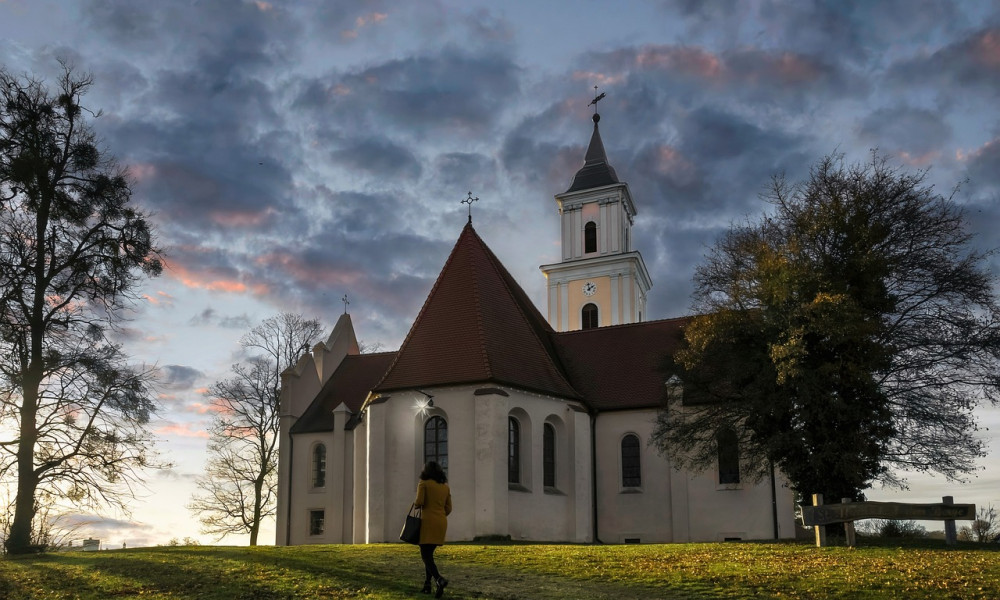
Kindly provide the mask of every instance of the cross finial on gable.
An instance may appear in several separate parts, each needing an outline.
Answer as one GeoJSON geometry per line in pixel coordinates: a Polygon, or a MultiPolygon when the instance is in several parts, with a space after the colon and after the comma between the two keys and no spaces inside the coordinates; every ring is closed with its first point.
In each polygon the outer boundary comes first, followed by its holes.
{"type": "Polygon", "coordinates": [[[468,192],[468,197],[462,200],[461,203],[468,204],[468,222],[470,223],[472,222],[471,215],[471,207],[472,203],[480,199],[477,197],[473,197],[471,191],[468,192]]]}
{"type": "Polygon", "coordinates": [[[345,294],[342,299],[342,301],[344,304],[344,314],[347,314],[348,310],[347,308],[350,303],[347,294],[345,294]]]}

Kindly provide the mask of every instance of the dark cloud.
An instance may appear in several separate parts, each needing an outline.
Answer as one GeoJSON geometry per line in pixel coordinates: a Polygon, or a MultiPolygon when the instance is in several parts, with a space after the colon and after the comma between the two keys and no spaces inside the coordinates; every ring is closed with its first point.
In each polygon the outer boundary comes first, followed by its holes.
{"type": "Polygon", "coordinates": [[[968,96],[971,88],[994,94],[1000,91],[1000,26],[994,26],[976,31],[929,54],[923,54],[903,59],[892,65],[887,72],[887,80],[898,86],[913,87],[926,87],[946,96],[961,98],[968,96]]]}
{"type": "Polygon", "coordinates": [[[330,153],[336,166],[349,171],[360,172],[375,177],[408,180],[411,184],[420,178],[422,169],[421,165],[414,153],[408,149],[391,141],[383,136],[374,136],[367,139],[349,141],[341,144],[340,148],[330,153]]]}
{"type": "Polygon", "coordinates": [[[966,173],[974,189],[986,190],[993,189],[995,194],[1000,195],[1000,136],[992,140],[974,152],[968,159],[968,165],[966,173]]]}
{"type": "Polygon", "coordinates": [[[517,94],[520,86],[518,69],[509,57],[501,53],[487,53],[473,54],[460,48],[449,47],[439,52],[392,60],[340,75],[302,81],[294,106],[310,113],[329,127],[351,133],[394,130],[411,135],[444,134],[461,137],[482,134],[496,122],[507,99],[517,94]]]}
{"type": "Polygon", "coordinates": [[[189,320],[189,324],[197,327],[209,325],[215,325],[227,329],[235,329],[246,330],[250,328],[251,324],[249,316],[245,313],[240,315],[221,315],[214,308],[207,307],[199,313],[195,315],[189,320]]]}
{"type": "Polygon", "coordinates": [[[467,187],[469,191],[476,192],[480,190],[493,190],[498,187],[497,178],[497,171],[499,166],[494,158],[482,154],[472,153],[448,152],[438,156],[433,160],[432,169],[432,181],[441,189],[460,190],[467,187]]]}
{"type": "Polygon", "coordinates": [[[709,40],[715,45],[737,47],[749,43],[761,47],[793,48],[807,53],[826,55],[834,48],[839,59],[858,63],[879,58],[888,48],[905,43],[925,43],[930,35],[950,33],[964,26],[967,21],[954,0],[887,0],[879,2],[790,2],[783,0],[724,2],[706,2],[698,0],[664,0],[661,4],[668,14],[680,16],[685,27],[685,36],[692,39],[709,40]]]}
{"type": "Polygon", "coordinates": [[[160,373],[159,382],[163,388],[174,391],[186,390],[194,387],[197,380],[204,377],[204,373],[197,369],[190,367],[179,365],[165,365],[159,369],[160,373]]]}
{"type": "Polygon", "coordinates": [[[879,108],[866,116],[861,120],[859,133],[862,138],[888,152],[904,152],[911,156],[917,157],[937,151],[950,140],[952,131],[944,120],[941,112],[903,105],[879,108]]]}

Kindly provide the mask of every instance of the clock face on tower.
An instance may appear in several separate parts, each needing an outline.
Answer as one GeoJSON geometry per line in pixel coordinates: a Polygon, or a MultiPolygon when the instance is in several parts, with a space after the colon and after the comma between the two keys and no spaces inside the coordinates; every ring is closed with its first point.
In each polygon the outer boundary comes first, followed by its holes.
{"type": "Polygon", "coordinates": [[[596,293],[597,289],[597,284],[591,281],[587,281],[587,282],[583,284],[582,292],[587,296],[592,296],[596,293]]]}

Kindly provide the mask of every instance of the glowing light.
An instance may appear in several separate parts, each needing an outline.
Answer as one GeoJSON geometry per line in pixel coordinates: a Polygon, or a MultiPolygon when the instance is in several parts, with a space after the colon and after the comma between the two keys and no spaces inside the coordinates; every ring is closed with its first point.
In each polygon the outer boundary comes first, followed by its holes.
{"type": "Polygon", "coordinates": [[[425,396],[424,398],[419,398],[415,400],[415,407],[418,413],[425,417],[430,414],[430,409],[434,408],[433,396],[422,391],[418,390],[416,391],[425,396]]]}

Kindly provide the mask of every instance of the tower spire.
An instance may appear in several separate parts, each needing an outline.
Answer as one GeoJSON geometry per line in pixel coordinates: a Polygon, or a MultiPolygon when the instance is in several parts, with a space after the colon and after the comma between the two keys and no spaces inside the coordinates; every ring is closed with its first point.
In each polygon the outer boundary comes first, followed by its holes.
{"type": "Polygon", "coordinates": [[[597,110],[597,103],[606,97],[606,93],[601,93],[592,100],[588,106],[594,105],[596,111],[592,117],[594,128],[590,142],[585,157],[585,164],[575,175],[572,185],[566,192],[570,192],[604,186],[620,182],[614,169],[608,162],[605,149],[600,134],[598,124],[601,118],[597,110]]]}

